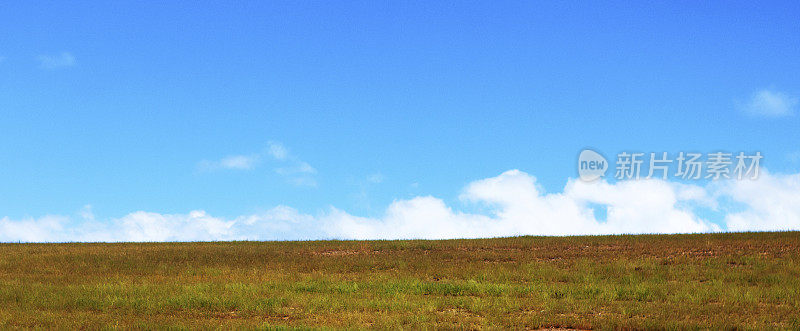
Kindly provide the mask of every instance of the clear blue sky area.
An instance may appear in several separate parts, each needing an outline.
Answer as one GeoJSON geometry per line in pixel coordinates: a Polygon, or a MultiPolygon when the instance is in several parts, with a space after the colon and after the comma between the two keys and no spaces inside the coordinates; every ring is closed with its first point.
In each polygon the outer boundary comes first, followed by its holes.
{"type": "Polygon", "coordinates": [[[575,159],[582,148],[591,147],[611,159],[619,152],[762,151],[762,165],[773,172],[794,173],[800,169],[800,118],[795,113],[800,87],[800,2],[709,1],[662,2],[348,1],[343,2],[265,1],[4,1],[0,3],[0,216],[16,218],[75,213],[89,203],[98,217],[118,217],[137,210],[178,213],[201,209],[215,215],[232,217],[285,204],[311,214],[333,206],[358,215],[380,215],[392,200],[431,195],[457,205],[459,192],[469,182],[517,168],[536,177],[546,192],[560,192],[569,178],[576,178],[575,159]]]}

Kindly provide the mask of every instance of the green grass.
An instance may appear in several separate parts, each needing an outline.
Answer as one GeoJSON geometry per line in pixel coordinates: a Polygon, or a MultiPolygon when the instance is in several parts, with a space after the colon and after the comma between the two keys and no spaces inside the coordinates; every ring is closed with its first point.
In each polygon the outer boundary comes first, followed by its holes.
{"type": "Polygon", "coordinates": [[[73,328],[285,328],[567,328],[704,329],[709,328],[800,329],[800,232],[723,234],[562,237],[526,237],[471,240],[426,241],[212,242],[206,243],[34,244],[0,244],[0,327],[73,328]]]}

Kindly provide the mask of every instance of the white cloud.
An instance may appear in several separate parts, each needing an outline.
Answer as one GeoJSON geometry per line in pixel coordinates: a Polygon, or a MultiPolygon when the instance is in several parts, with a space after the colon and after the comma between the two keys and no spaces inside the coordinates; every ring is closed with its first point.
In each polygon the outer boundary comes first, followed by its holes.
{"type": "Polygon", "coordinates": [[[268,144],[268,154],[277,160],[285,160],[289,155],[288,151],[282,144],[278,142],[270,141],[268,144]]]}
{"type": "Polygon", "coordinates": [[[63,52],[57,55],[41,55],[37,57],[41,68],[48,69],[55,69],[57,68],[74,66],[76,63],[75,57],[71,53],[67,52],[63,52]]]}
{"type": "Polygon", "coordinates": [[[468,238],[525,235],[563,235],[641,233],[677,233],[762,230],[800,230],[800,175],[775,175],[764,170],[758,180],[716,182],[706,186],[674,183],[661,180],[624,181],[616,183],[569,180],[562,193],[546,193],[537,185],[535,177],[518,170],[510,170],[495,177],[474,181],[466,186],[460,196],[462,202],[486,207],[487,213],[467,213],[455,209],[437,197],[423,196],[393,201],[380,218],[359,217],[333,207],[329,211],[316,215],[305,214],[286,206],[279,206],[265,212],[228,219],[214,217],[202,211],[193,211],[186,214],[163,214],[140,211],[102,222],[96,221],[88,206],[80,212],[82,221],[75,221],[66,216],[46,216],[36,219],[28,218],[20,220],[0,218],[0,241],[171,241],[333,239],[468,238]],[[698,216],[696,208],[709,207],[721,211],[720,226],[698,216]],[[595,208],[606,208],[606,218],[595,217],[595,208]]]}
{"type": "Polygon", "coordinates": [[[254,168],[260,159],[259,155],[230,155],[216,161],[210,161],[206,160],[202,161],[198,164],[198,168],[203,171],[211,171],[220,169],[237,170],[249,170],[254,168]]]}
{"type": "Polygon", "coordinates": [[[295,159],[287,166],[276,168],[274,172],[286,178],[287,182],[295,186],[316,187],[317,183],[314,176],[318,171],[306,162],[295,159]]]}
{"type": "Polygon", "coordinates": [[[385,177],[380,173],[375,173],[370,175],[366,177],[367,182],[374,184],[379,184],[383,182],[385,177]]]}
{"type": "Polygon", "coordinates": [[[79,212],[79,216],[83,219],[89,221],[94,221],[95,217],[93,212],[92,207],[90,204],[86,204],[79,212]]]}
{"type": "Polygon", "coordinates": [[[252,169],[258,158],[257,156],[236,155],[223,158],[220,162],[221,166],[228,169],[252,169]]]}
{"type": "Polygon", "coordinates": [[[287,181],[291,184],[297,186],[311,187],[315,187],[317,186],[317,182],[315,178],[308,176],[301,176],[297,177],[293,177],[287,178],[287,181]]]}
{"type": "Polygon", "coordinates": [[[763,168],[759,180],[747,181],[732,181],[724,183],[721,189],[726,195],[743,206],[743,210],[726,214],[725,222],[730,230],[736,231],[759,230],[795,230],[800,229],[800,174],[786,175],[771,175],[763,168]]]}
{"type": "Polygon", "coordinates": [[[270,141],[267,148],[260,153],[248,155],[231,155],[215,161],[203,160],[198,163],[197,169],[201,171],[212,171],[221,169],[238,170],[251,170],[256,168],[261,161],[265,159],[270,160],[275,164],[274,172],[285,178],[288,183],[297,186],[316,187],[317,183],[314,176],[318,171],[306,162],[291,154],[285,146],[278,142],[270,141]]]}
{"type": "Polygon", "coordinates": [[[374,238],[385,239],[418,238],[430,239],[487,237],[525,235],[568,235],[591,234],[641,233],[704,232],[720,230],[712,224],[679,207],[679,202],[687,199],[680,194],[682,188],[664,181],[656,180],[623,182],[619,184],[597,183],[587,183],[580,181],[569,181],[563,193],[545,194],[537,185],[534,177],[517,170],[510,170],[498,176],[473,182],[467,186],[461,196],[462,200],[486,205],[491,211],[489,215],[471,214],[454,211],[441,200],[433,197],[418,197],[408,200],[399,200],[392,203],[382,218],[373,219],[356,217],[337,210],[327,216],[328,232],[337,238],[362,239],[374,238]],[[600,204],[608,206],[607,220],[603,222],[595,218],[591,205],[600,204]]]}
{"type": "Polygon", "coordinates": [[[265,153],[279,163],[280,165],[274,168],[275,173],[285,178],[288,183],[296,186],[313,187],[317,187],[317,182],[314,176],[318,171],[308,163],[291,154],[287,148],[282,144],[271,140],[265,153]]]}
{"type": "Polygon", "coordinates": [[[601,224],[592,218],[597,230],[590,233],[607,233],[611,234],[628,233],[686,233],[720,231],[719,227],[696,216],[691,209],[685,206],[692,203],[705,203],[706,194],[700,192],[702,188],[685,184],[680,185],[661,180],[641,180],[639,181],[624,181],[613,185],[606,182],[600,182],[595,184],[578,181],[571,181],[568,185],[565,194],[572,200],[581,204],[587,202],[607,206],[607,221],[601,224]]]}
{"type": "Polygon", "coordinates": [[[503,235],[500,228],[487,216],[455,212],[440,199],[428,196],[399,200],[392,203],[387,209],[383,217],[375,219],[354,216],[340,210],[334,209],[327,215],[323,217],[325,230],[331,237],[347,239],[382,239],[415,238],[437,239],[469,237],[487,237],[503,235]]]}
{"type": "Polygon", "coordinates": [[[309,174],[316,174],[316,169],[311,166],[307,163],[302,161],[297,161],[296,163],[290,166],[277,168],[275,169],[276,173],[283,175],[309,174]]]}
{"type": "Polygon", "coordinates": [[[0,242],[14,242],[59,241],[69,241],[64,230],[64,225],[69,221],[68,217],[48,215],[37,219],[29,218],[18,220],[12,220],[7,217],[0,219],[0,242]]]}
{"type": "Polygon", "coordinates": [[[228,221],[210,216],[202,211],[193,211],[186,215],[165,215],[140,211],[128,215],[116,221],[116,228],[121,232],[114,235],[117,237],[132,241],[161,241],[190,240],[194,241],[225,240],[237,239],[232,228],[236,221],[228,221]]]}
{"type": "Polygon", "coordinates": [[[793,97],[781,92],[764,89],[756,92],[752,95],[749,101],[741,106],[748,114],[756,116],[769,117],[780,117],[794,114],[798,101],[798,97],[793,97]]]}
{"type": "Polygon", "coordinates": [[[795,152],[790,152],[786,154],[786,157],[790,162],[795,163],[800,163],[800,151],[793,151],[795,152]]]}

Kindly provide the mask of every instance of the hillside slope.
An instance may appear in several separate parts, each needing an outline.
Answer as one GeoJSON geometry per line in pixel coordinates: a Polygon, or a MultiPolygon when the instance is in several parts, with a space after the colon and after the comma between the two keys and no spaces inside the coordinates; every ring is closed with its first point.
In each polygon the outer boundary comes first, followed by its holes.
{"type": "Polygon", "coordinates": [[[5,327],[219,327],[371,327],[564,328],[693,328],[697,327],[800,328],[800,232],[767,233],[562,237],[525,237],[470,240],[425,241],[217,242],[201,243],[38,244],[0,244],[0,326],[5,327]]]}

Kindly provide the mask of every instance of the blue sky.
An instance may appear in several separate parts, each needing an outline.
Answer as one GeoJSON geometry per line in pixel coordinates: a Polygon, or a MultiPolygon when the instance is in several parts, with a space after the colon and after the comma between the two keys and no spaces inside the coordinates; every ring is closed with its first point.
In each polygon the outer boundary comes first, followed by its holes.
{"type": "Polygon", "coordinates": [[[198,209],[224,219],[270,211],[276,206],[289,206],[303,214],[328,214],[331,207],[364,217],[381,217],[393,201],[434,196],[455,210],[477,210],[459,198],[468,184],[515,169],[531,175],[545,192],[562,192],[569,178],[576,178],[575,159],[582,148],[591,147],[611,158],[621,151],[762,151],[762,165],[775,174],[794,174],[800,170],[800,117],[796,114],[800,83],[800,5],[796,2],[677,2],[663,3],[597,2],[311,2],[65,2],[9,1],[0,4],[0,216],[10,221],[54,215],[76,215],[89,204],[94,219],[115,219],[137,211],[182,215],[198,209]]]}

